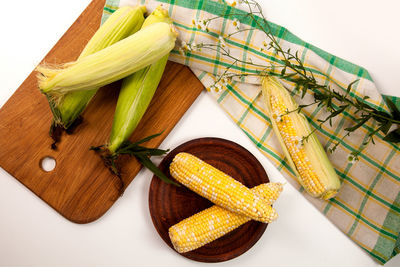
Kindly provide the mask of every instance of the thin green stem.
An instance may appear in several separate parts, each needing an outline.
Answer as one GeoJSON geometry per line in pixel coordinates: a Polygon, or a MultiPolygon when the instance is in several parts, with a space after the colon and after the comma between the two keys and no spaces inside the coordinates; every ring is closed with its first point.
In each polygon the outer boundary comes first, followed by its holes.
{"type": "MultiPolygon", "coordinates": [[[[327,109],[330,115],[323,120],[319,120],[319,124],[306,138],[313,134],[317,128],[321,128],[323,124],[342,113],[344,110],[354,109],[354,115],[357,116],[361,112],[361,116],[355,117],[356,125],[345,129],[346,133],[341,140],[348,136],[354,131],[372,119],[378,125],[370,131],[367,143],[374,143],[373,138],[380,130],[390,139],[384,139],[393,142],[400,142],[400,138],[397,129],[389,133],[388,132],[392,125],[400,126],[400,110],[393,104],[390,105],[391,113],[385,113],[373,107],[365,101],[368,97],[365,97],[361,100],[350,95],[352,86],[357,80],[349,84],[344,95],[332,89],[328,86],[319,84],[314,75],[314,70],[308,70],[298,55],[298,50],[294,53],[289,50],[284,50],[281,46],[279,41],[273,34],[272,28],[262,12],[262,8],[256,1],[250,0],[244,0],[249,12],[245,14],[236,13],[224,14],[224,17],[235,16],[249,17],[255,23],[255,28],[243,28],[229,34],[224,38],[228,38],[241,32],[252,31],[257,29],[263,32],[270,41],[267,47],[265,43],[266,50],[271,48],[279,59],[279,62],[270,62],[271,66],[266,66],[262,64],[252,63],[251,58],[248,60],[241,60],[231,55],[229,49],[227,50],[223,44],[202,44],[202,47],[213,50],[234,61],[216,81],[214,85],[220,81],[222,77],[233,77],[256,76],[275,75],[281,78],[296,84],[295,90],[302,90],[302,99],[307,92],[311,91],[314,96],[315,102],[308,105],[302,105],[297,111],[310,105],[317,104],[327,109]],[[254,74],[246,73],[228,73],[237,63],[240,63],[262,69],[254,74]],[[341,103],[338,109],[334,107],[333,101],[337,101],[341,103]],[[274,72],[275,68],[280,68],[281,72],[280,75],[274,72]],[[287,68],[292,73],[286,74],[287,68]]],[[[326,74],[322,74],[330,81],[341,87],[326,74]]],[[[360,153],[366,146],[361,146],[354,154],[360,153]]],[[[341,143],[340,139],[334,146],[333,150],[341,143]]],[[[221,17],[217,17],[207,20],[207,23],[212,20],[221,17]]]]}

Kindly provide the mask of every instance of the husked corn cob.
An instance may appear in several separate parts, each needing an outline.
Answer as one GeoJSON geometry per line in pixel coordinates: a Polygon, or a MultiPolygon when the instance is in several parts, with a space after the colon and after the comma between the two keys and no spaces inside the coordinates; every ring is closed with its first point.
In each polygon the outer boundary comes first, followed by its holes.
{"type": "Polygon", "coordinates": [[[48,96],[59,96],[71,92],[83,90],[92,90],[124,78],[133,73],[143,68],[152,64],[163,57],[171,51],[175,45],[177,33],[172,25],[162,22],[157,22],[142,29],[130,36],[112,45],[86,57],[80,58],[74,62],[65,64],[63,69],[59,69],[47,68],[41,65],[37,69],[39,73],[39,89],[48,96]]]}
{"type": "Polygon", "coordinates": [[[298,105],[279,81],[275,78],[268,76],[263,80],[262,87],[263,94],[266,105],[266,110],[271,120],[274,131],[277,136],[286,157],[289,163],[296,175],[299,182],[311,196],[326,199],[334,197],[339,190],[341,185],[338,177],[323,148],[316,136],[312,131],[307,120],[303,114],[299,112],[289,112],[298,109],[298,105]],[[306,140],[302,141],[304,136],[309,136],[306,140]]]}
{"type": "MultiPolygon", "coordinates": [[[[125,6],[116,10],[102,25],[93,36],[80,54],[79,58],[82,58],[101,50],[121,40],[138,31],[141,27],[144,21],[144,12],[146,12],[145,6],[125,6]]],[[[95,89],[70,93],[65,95],[60,99],[49,98],[50,104],[52,107],[55,126],[60,126],[65,129],[68,129],[75,121],[83,111],[99,88],[95,88],[95,89]]]]}
{"type": "MultiPolygon", "coordinates": [[[[170,227],[169,234],[171,241],[176,251],[180,253],[184,253],[196,249],[217,239],[251,220],[249,217],[229,211],[219,206],[215,205],[192,216],[170,227]]],[[[265,183],[251,189],[252,192],[258,195],[267,202],[271,204],[278,198],[283,188],[281,183],[265,183]]]]}
{"type": "Polygon", "coordinates": [[[283,184],[278,182],[272,182],[268,183],[262,184],[261,185],[254,187],[251,189],[254,193],[258,195],[270,205],[271,205],[278,199],[280,195],[283,190],[283,184]]]}
{"type": "Polygon", "coordinates": [[[176,180],[198,194],[208,199],[214,203],[226,209],[249,217],[255,220],[267,223],[272,221],[277,217],[276,213],[268,203],[242,184],[228,175],[190,154],[186,153],[178,153],[175,157],[170,165],[170,173],[176,180]]]}

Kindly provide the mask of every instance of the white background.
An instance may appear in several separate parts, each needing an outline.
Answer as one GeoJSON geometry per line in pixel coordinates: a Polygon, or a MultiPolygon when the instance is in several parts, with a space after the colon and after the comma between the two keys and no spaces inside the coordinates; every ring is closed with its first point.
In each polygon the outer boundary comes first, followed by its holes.
{"type": "MultiPolygon", "coordinates": [[[[142,171],[131,184],[121,199],[99,221],[86,225],[77,225],[63,218],[22,185],[0,168],[0,266],[189,266],[198,266],[206,264],[194,262],[180,256],[168,247],[158,235],[152,224],[148,209],[148,191],[151,175],[149,171],[142,171]]],[[[400,96],[400,54],[399,15],[400,5],[397,0],[378,1],[352,0],[321,1],[313,0],[263,0],[262,4],[269,19],[284,26],[305,40],[327,51],[367,68],[383,93],[400,96]]],[[[336,228],[287,183],[284,192],[275,206],[280,216],[277,222],[272,223],[257,244],[245,254],[235,259],[217,266],[364,266],[379,266],[360,248],[336,228]]],[[[0,48],[0,106],[2,106],[89,3],[90,0],[53,1],[49,0],[6,1],[0,16],[1,37],[0,48]]],[[[264,165],[272,181],[285,181],[239,129],[206,93],[202,93],[162,145],[161,148],[173,148],[182,143],[197,137],[215,136],[235,141],[250,150],[264,165]]],[[[400,255],[389,262],[386,266],[400,266],[400,255]]]]}

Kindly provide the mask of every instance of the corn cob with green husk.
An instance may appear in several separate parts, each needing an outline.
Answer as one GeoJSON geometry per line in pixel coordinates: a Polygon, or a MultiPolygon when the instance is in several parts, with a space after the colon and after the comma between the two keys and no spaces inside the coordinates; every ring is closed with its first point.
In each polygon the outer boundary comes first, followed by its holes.
{"type": "MultiPolygon", "coordinates": [[[[103,49],[125,38],[138,31],[141,27],[144,21],[144,13],[147,9],[143,6],[138,6],[134,7],[130,6],[126,6],[120,8],[114,12],[96,32],[79,56],[79,59],[85,57],[103,49]]],[[[55,132],[59,132],[58,129],[68,129],[74,125],[80,115],[81,114],[97,91],[98,88],[84,91],[72,92],[58,98],[49,97],[49,103],[54,116],[51,132],[55,134],[52,135],[57,142],[58,137],[55,132]]]]}
{"type": "MultiPolygon", "coordinates": [[[[138,161],[155,173],[160,178],[168,183],[175,183],[170,180],[160,171],[154,165],[148,157],[155,155],[161,155],[167,152],[166,150],[154,149],[150,149],[139,145],[159,135],[157,134],[135,143],[127,141],[139,123],[147,108],[157,88],[160,81],[169,57],[169,52],[157,61],[127,77],[123,80],[117,103],[109,142],[104,146],[91,148],[101,151],[106,164],[113,173],[119,175],[119,170],[115,163],[116,160],[120,154],[126,154],[137,157],[138,161]]],[[[141,31],[161,23],[172,26],[172,21],[169,17],[168,12],[159,5],[145,20],[141,31]]]]}
{"type": "MultiPolygon", "coordinates": [[[[117,104],[114,119],[110,138],[107,147],[111,153],[116,153],[121,146],[132,134],[145,112],[158,86],[168,60],[169,54],[166,55],[151,65],[140,70],[124,79],[122,85],[117,104]]],[[[159,6],[146,19],[142,27],[145,28],[155,23],[162,22],[167,23],[172,25],[172,21],[169,17],[167,11],[159,6]]]]}
{"type": "Polygon", "coordinates": [[[297,111],[299,107],[289,93],[277,79],[268,75],[262,82],[262,90],[266,106],[267,114],[271,120],[274,131],[278,138],[289,164],[293,170],[296,176],[298,181],[311,196],[321,198],[326,200],[335,196],[339,190],[341,185],[338,177],[321,144],[312,130],[306,118],[302,113],[297,111]]]}
{"type": "Polygon", "coordinates": [[[165,56],[174,48],[177,35],[177,33],[171,24],[163,22],[157,22],[142,29],[130,36],[112,45],[86,57],[80,58],[74,62],[64,64],[63,68],[49,68],[41,65],[37,69],[40,74],[38,83],[40,91],[51,98],[58,98],[63,96],[68,93],[86,90],[91,90],[111,83],[126,77],[145,67],[149,66],[165,56]]]}
{"type": "Polygon", "coordinates": [[[276,211],[270,206],[268,202],[264,200],[238,181],[221,171],[208,164],[196,157],[190,154],[182,152],[176,155],[170,165],[170,173],[176,180],[198,194],[206,198],[216,204],[226,209],[236,213],[241,214],[255,220],[268,223],[276,219],[277,215],[276,211]]]}
{"type": "MultiPolygon", "coordinates": [[[[192,216],[176,224],[169,228],[169,235],[176,252],[183,253],[191,251],[207,244],[217,239],[251,220],[250,218],[215,205],[192,216]]],[[[276,201],[283,189],[283,185],[280,183],[265,183],[251,189],[252,192],[258,195],[269,204],[271,205],[276,201]]]]}

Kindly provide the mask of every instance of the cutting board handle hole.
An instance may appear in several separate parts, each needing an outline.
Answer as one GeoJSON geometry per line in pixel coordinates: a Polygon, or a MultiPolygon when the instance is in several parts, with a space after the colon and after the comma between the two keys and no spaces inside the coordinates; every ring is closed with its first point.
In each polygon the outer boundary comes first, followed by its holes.
{"type": "Polygon", "coordinates": [[[39,164],[42,170],[44,170],[46,172],[50,172],[54,170],[56,166],[56,160],[52,157],[48,156],[46,157],[45,157],[40,160],[40,164],[39,164]]]}

